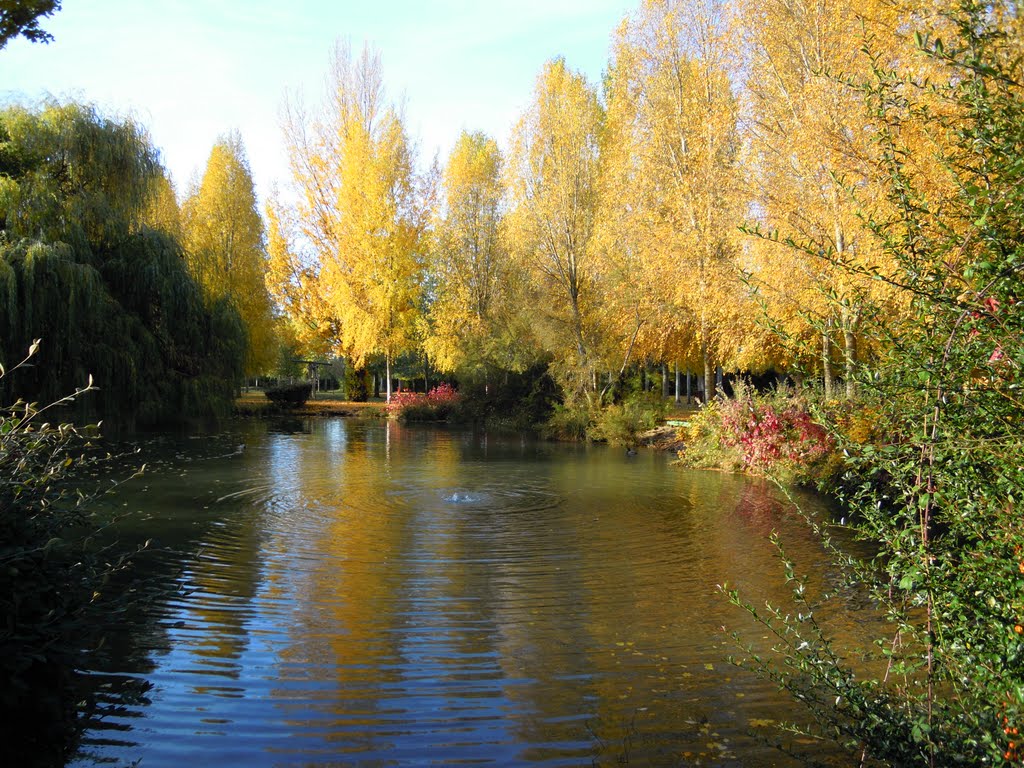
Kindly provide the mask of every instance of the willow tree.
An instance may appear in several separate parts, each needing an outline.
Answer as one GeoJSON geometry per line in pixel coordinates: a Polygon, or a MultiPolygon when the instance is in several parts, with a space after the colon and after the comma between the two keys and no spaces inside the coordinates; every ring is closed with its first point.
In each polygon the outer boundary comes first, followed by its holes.
{"type": "Polygon", "coordinates": [[[224,412],[230,407],[232,382],[240,372],[242,331],[230,306],[205,307],[199,289],[186,271],[181,244],[170,234],[154,227],[149,215],[163,175],[145,132],[135,123],[106,118],[90,107],[68,104],[33,110],[15,107],[0,112],[0,320],[0,363],[18,359],[36,337],[43,340],[35,366],[5,380],[6,395],[45,400],[58,398],[80,386],[91,373],[100,389],[91,404],[109,421],[150,423],[224,412]]]}
{"type": "Polygon", "coordinates": [[[444,170],[431,267],[433,294],[429,313],[430,331],[425,344],[439,369],[486,374],[489,369],[515,370],[520,367],[522,330],[515,327],[513,308],[520,280],[511,262],[507,243],[502,234],[505,192],[502,178],[503,158],[495,141],[482,133],[463,132],[455,144],[444,170]]]}
{"type": "Polygon", "coordinates": [[[529,280],[529,309],[546,349],[555,356],[563,385],[578,395],[592,385],[597,363],[594,354],[596,340],[597,270],[592,243],[598,194],[599,142],[604,116],[595,91],[583,75],[570,70],[562,58],[547,62],[537,80],[532,101],[513,131],[507,174],[510,195],[509,240],[529,280]]]}
{"type": "Polygon", "coordinates": [[[636,269],[648,273],[642,283],[661,293],[660,298],[671,310],[666,321],[681,341],[690,340],[704,370],[705,392],[715,391],[715,366],[739,346],[731,330],[742,315],[742,293],[735,275],[736,232],[743,211],[738,182],[738,104],[730,83],[725,6],[717,0],[684,3],[671,0],[649,0],[619,31],[609,83],[609,120],[616,128],[605,175],[605,206],[614,209],[606,219],[621,249],[635,254],[636,269]]]}
{"type": "Polygon", "coordinates": [[[185,202],[182,213],[187,259],[189,270],[210,302],[227,301],[236,308],[246,329],[248,338],[245,371],[249,376],[265,373],[277,363],[277,348],[272,304],[265,281],[267,266],[266,240],[262,220],[258,211],[253,181],[241,136],[236,132],[218,140],[212,149],[201,182],[185,202]]]}
{"type": "Polygon", "coordinates": [[[310,265],[306,289],[316,293],[310,300],[329,310],[330,316],[319,323],[319,329],[334,349],[361,363],[370,355],[381,355],[386,363],[388,399],[391,393],[391,365],[398,355],[415,347],[422,310],[425,238],[432,203],[429,180],[417,173],[413,145],[406,132],[402,112],[386,99],[379,54],[365,46],[357,58],[346,44],[336,47],[330,81],[330,97],[319,115],[311,116],[299,107],[288,108],[285,123],[297,207],[289,214],[295,222],[296,240],[282,244],[287,250],[309,249],[303,260],[310,265]]]}

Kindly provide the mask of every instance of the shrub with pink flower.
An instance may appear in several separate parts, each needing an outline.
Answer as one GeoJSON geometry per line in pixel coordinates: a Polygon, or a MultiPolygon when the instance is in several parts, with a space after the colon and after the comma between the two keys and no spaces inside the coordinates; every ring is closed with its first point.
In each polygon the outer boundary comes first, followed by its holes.
{"type": "Polygon", "coordinates": [[[442,383],[425,394],[405,391],[394,393],[386,408],[389,416],[405,421],[438,421],[447,419],[453,408],[459,402],[459,394],[450,384],[442,383]]]}
{"type": "Polygon", "coordinates": [[[823,427],[812,420],[808,412],[795,403],[780,407],[775,403],[758,401],[751,397],[745,397],[723,404],[721,416],[723,428],[722,443],[737,449],[745,466],[765,471],[773,470],[781,462],[798,468],[807,466],[827,456],[833,446],[833,441],[823,427]]]}
{"type": "Polygon", "coordinates": [[[709,403],[692,419],[686,449],[681,457],[685,464],[700,467],[714,467],[768,473],[799,481],[818,480],[831,469],[827,466],[833,457],[835,442],[825,428],[813,420],[803,399],[785,390],[765,395],[757,395],[738,387],[737,399],[709,403]]]}

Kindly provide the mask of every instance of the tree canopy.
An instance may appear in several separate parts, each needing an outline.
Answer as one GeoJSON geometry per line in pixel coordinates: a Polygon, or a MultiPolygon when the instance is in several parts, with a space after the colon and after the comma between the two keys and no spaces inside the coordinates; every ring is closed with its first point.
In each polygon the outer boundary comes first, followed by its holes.
{"type": "Polygon", "coordinates": [[[40,21],[60,10],[61,0],[0,0],[0,51],[4,48],[9,41],[19,36],[23,36],[31,42],[46,43],[52,40],[52,35],[40,27],[40,21]]]}
{"type": "Polygon", "coordinates": [[[259,212],[251,173],[241,137],[235,132],[218,140],[211,151],[202,181],[185,202],[182,213],[186,260],[191,274],[202,289],[209,304],[227,300],[238,313],[247,331],[245,373],[250,376],[268,373],[276,364],[278,357],[273,306],[265,281],[267,257],[263,222],[259,212]]]}
{"type": "Polygon", "coordinates": [[[387,394],[390,399],[391,365],[399,355],[415,347],[419,340],[426,258],[425,245],[432,204],[432,185],[416,169],[415,146],[408,137],[401,111],[387,101],[379,54],[367,46],[356,56],[348,45],[338,45],[332,64],[329,98],[315,117],[296,105],[287,113],[286,128],[297,207],[272,213],[277,223],[287,217],[294,225],[295,240],[284,239],[290,232],[278,224],[272,226],[275,292],[283,297],[291,290],[288,281],[301,280],[303,293],[294,296],[304,316],[329,347],[361,364],[372,354],[385,358],[387,394]],[[302,258],[293,254],[295,248],[305,252],[302,258]]]}
{"type": "Polygon", "coordinates": [[[147,215],[166,181],[146,133],[132,121],[107,118],[89,106],[57,103],[37,110],[14,107],[0,112],[0,318],[0,361],[19,360],[34,339],[43,339],[36,365],[5,381],[6,395],[51,401],[83,384],[91,373],[99,388],[92,407],[110,421],[149,423],[226,411],[244,356],[244,331],[236,310],[221,301],[208,306],[187,270],[181,243],[172,234],[155,227],[147,215]]]}

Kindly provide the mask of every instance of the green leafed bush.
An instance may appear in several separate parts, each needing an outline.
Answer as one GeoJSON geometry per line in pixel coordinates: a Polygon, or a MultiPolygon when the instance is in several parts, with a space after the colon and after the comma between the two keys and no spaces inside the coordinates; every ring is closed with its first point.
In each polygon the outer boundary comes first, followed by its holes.
{"type": "Polygon", "coordinates": [[[274,404],[281,407],[298,407],[304,405],[312,395],[312,384],[308,382],[285,385],[268,389],[265,392],[265,396],[274,404]]]}
{"type": "MultiPolygon", "coordinates": [[[[97,648],[112,605],[123,598],[107,592],[110,576],[126,566],[126,560],[98,546],[93,537],[97,528],[93,496],[83,491],[83,482],[106,458],[90,440],[95,429],[78,429],[70,425],[47,422],[47,413],[93,391],[91,383],[45,407],[20,401],[0,409],[0,680],[0,741],[6,764],[25,766],[62,765],[73,750],[78,732],[78,705],[74,694],[74,671],[83,666],[89,653],[97,648]]],[[[21,364],[6,372],[0,366],[0,379],[9,377],[21,364]]],[[[24,363],[34,356],[39,343],[35,343],[24,363]]]]}
{"type": "MultiPolygon", "coordinates": [[[[849,749],[851,764],[909,766],[1021,766],[1024,762],[1024,544],[1024,397],[1024,67],[1019,56],[1019,27],[1006,27],[1006,4],[984,5],[965,0],[949,8],[944,43],[920,36],[920,53],[941,63],[949,79],[930,83],[928,94],[940,104],[917,103],[911,76],[875,63],[874,80],[863,87],[875,115],[879,173],[886,182],[892,216],[862,212],[879,249],[895,267],[886,278],[905,292],[911,310],[906,329],[894,334],[882,314],[870,330],[892,346],[857,381],[866,418],[836,417],[833,433],[845,458],[841,497],[859,535],[873,544],[876,554],[858,559],[833,544],[823,521],[807,518],[843,569],[850,594],[866,593],[885,620],[867,649],[843,648],[835,644],[818,595],[812,595],[795,564],[784,557],[786,578],[793,588],[791,606],[750,605],[734,592],[729,595],[758,622],[757,633],[775,638],[774,654],[749,654],[745,660],[800,698],[815,717],[814,737],[833,740],[849,749]],[[909,156],[902,127],[912,119],[939,136],[933,168],[952,186],[945,196],[936,196],[929,182],[902,161],[909,156]]],[[[820,241],[809,248],[814,253],[828,253],[820,241]]]]}

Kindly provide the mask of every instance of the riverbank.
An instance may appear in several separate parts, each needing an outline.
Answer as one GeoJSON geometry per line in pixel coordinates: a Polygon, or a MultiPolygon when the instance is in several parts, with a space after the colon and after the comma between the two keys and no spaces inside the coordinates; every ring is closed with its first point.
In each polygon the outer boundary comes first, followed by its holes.
{"type": "MultiPolygon", "coordinates": [[[[338,392],[317,392],[303,405],[285,409],[269,401],[261,390],[252,390],[243,393],[235,399],[234,408],[235,414],[242,417],[256,417],[285,414],[302,417],[338,417],[383,418],[387,415],[386,404],[382,398],[364,402],[355,402],[344,399],[338,392]]],[[[698,411],[695,406],[683,404],[670,404],[665,419],[657,426],[637,435],[637,445],[659,451],[677,452],[683,449],[685,442],[685,433],[691,418],[698,411]]]]}
{"type": "Polygon", "coordinates": [[[338,392],[317,392],[307,402],[300,406],[283,409],[268,400],[262,390],[252,390],[244,393],[235,399],[234,410],[236,415],[244,417],[254,417],[282,413],[298,416],[337,417],[353,417],[376,418],[385,416],[384,401],[355,402],[343,399],[338,392]]]}

